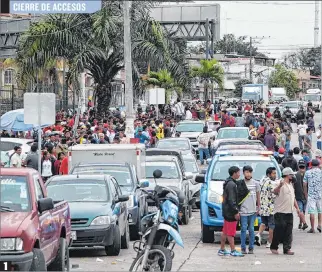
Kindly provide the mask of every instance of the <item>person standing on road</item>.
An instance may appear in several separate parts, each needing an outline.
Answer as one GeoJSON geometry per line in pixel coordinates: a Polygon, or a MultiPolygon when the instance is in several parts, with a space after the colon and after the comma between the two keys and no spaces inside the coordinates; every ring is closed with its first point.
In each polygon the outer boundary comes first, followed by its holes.
{"type": "Polygon", "coordinates": [[[314,233],[315,231],[314,227],[315,221],[315,214],[318,214],[318,224],[317,229],[321,234],[322,228],[322,199],[321,201],[322,193],[322,171],[319,167],[319,160],[313,159],[311,163],[312,168],[305,173],[303,181],[304,183],[304,192],[307,200],[308,212],[310,214],[310,218],[311,228],[307,233],[314,233]]]}
{"type": "Polygon", "coordinates": [[[25,160],[25,166],[29,168],[32,168],[38,171],[38,159],[39,155],[37,151],[38,150],[38,146],[35,142],[31,147],[31,150],[28,154],[25,160]]]}
{"type": "Polygon", "coordinates": [[[321,138],[322,130],[322,124],[319,124],[317,131],[316,129],[317,144],[317,149],[322,150],[322,136],[321,138]]]}
{"type": "Polygon", "coordinates": [[[304,149],[306,149],[308,151],[310,159],[311,157],[312,159],[312,130],[309,128],[307,128],[306,131],[306,135],[304,137],[304,142],[303,140],[304,145],[304,149]]]}
{"type": "Polygon", "coordinates": [[[300,221],[298,228],[298,229],[302,229],[304,230],[308,228],[308,226],[305,219],[305,214],[307,203],[307,199],[304,193],[304,185],[303,183],[304,175],[306,171],[306,164],[304,160],[303,159],[299,161],[298,165],[299,169],[295,176],[296,180],[294,183],[295,196],[300,212],[301,212],[300,221]]]}
{"type": "Polygon", "coordinates": [[[272,242],[274,227],[275,229],[274,218],[274,200],[276,196],[273,192],[273,190],[276,186],[277,182],[276,179],[277,173],[275,167],[269,167],[266,171],[266,175],[260,182],[260,204],[261,225],[259,231],[255,237],[255,244],[259,246],[261,245],[261,235],[268,226],[269,230],[269,234],[267,243],[265,248],[269,248],[272,242]]]}
{"type": "Polygon", "coordinates": [[[208,128],[206,125],[203,129],[203,131],[197,138],[199,154],[199,156],[201,164],[202,166],[204,163],[204,155],[205,153],[206,159],[209,159],[210,157],[209,148],[209,144],[211,136],[208,132],[208,128]]]}
{"type": "Polygon", "coordinates": [[[303,145],[304,137],[306,134],[306,129],[308,128],[306,124],[301,120],[299,125],[297,127],[298,137],[299,147],[302,151],[303,148],[303,145]]]}
{"type": "Polygon", "coordinates": [[[255,237],[254,230],[254,225],[257,215],[260,210],[260,187],[259,182],[255,181],[252,177],[253,170],[251,166],[244,166],[243,169],[244,180],[249,192],[248,196],[245,199],[241,205],[240,210],[241,234],[241,248],[242,254],[247,254],[246,247],[246,234],[247,228],[249,233],[249,249],[248,254],[253,254],[254,248],[255,237]]]}
{"type": "Polygon", "coordinates": [[[293,219],[293,211],[295,207],[299,216],[300,216],[300,211],[296,202],[294,188],[292,183],[293,175],[295,174],[291,168],[288,167],[283,169],[282,174],[282,179],[278,184],[273,191],[276,196],[274,203],[274,218],[275,226],[273,234],[273,239],[270,247],[272,254],[278,254],[278,247],[281,242],[283,243],[283,253],[287,255],[294,255],[294,251],[291,251],[292,241],[293,219]]]}
{"type": "Polygon", "coordinates": [[[223,228],[221,236],[221,244],[220,249],[218,253],[219,256],[230,255],[234,257],[243,257],[244,255],[240,252],[236,250],[234,240],[236,233],[237,222],[240,220],[240,216],[238,206],[238,202],[237,181],[240,176],[240,170],[237,166],[233,166],[228,169],[229,174],[229,178],[225,182],[223,186],[223,201],[222,206],[224,221],[223,228]],[[226,240],[228,240],[231,250],[230,252],[225,249],[226,240]]]}

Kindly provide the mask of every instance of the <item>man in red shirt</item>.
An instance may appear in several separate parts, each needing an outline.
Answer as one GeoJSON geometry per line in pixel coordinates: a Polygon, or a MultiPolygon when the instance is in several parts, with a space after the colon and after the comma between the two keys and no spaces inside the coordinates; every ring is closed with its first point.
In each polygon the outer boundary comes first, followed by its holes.
{"type": "Polygon", "coordinates": [[[61,163],[59,170],[59,174],[64,175],[68,175],[68,156],[65,156],[61,163]]]}
{"type": "Polygon", "coordinates": [[[250,111],[252,108],[247,102],[244,108],[244,111],[250,111]]]}

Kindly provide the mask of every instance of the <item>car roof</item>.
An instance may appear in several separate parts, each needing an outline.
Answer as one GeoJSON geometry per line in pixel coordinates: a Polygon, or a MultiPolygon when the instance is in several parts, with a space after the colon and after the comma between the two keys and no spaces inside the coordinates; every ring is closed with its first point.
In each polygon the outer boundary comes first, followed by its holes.
{"type": "Polygon", "coordinates": [[[270,156],[263,156],[260,155],[256,156],[220,156],[218,159],[218,161],[272,161],[272,157],[270,156]]]}
{"type": "Polygon", "coordinates": [[[182,120],[184,121],[180,121],[177,125],[184,123],[188,123],[199,124],[197,123],[201,124],[205,124],[205,121],[199,121],[201,120],[196,121],[188,120],[182,120]]]}
{"type": "Polygon", "coordinates": [[[224,128],[220,128],[219,132],[221,130],[249,130],[249,128],[247,127],[222,127],[224,128]]]}
{"type": "Polygon", "coordinates": [[[190,143],[190,142],[189,138],[181,137],[180,138],[176,137],[172,137],[170,138],[164,138],[159,140],[159,142],[166,141],[178,141],[185,140],[190,143]]]}
{"type": "Polygon", "coordinates": [[[82,163],[75,165],[74,168],[79,167],[86,167],[103,166],[124,166],[129,167],[129,164],[127,163],[82,163]]]}
{"type": "Polygon", "coordinates": [[[173,156],[163,155],[161,156],[147,156],[146,158],[146,162],[150,162],[165,161],[177,161],[177,157],[173,156]]]}
{"type": "Polygon", "coordinates": [[[32,174],[38,174],[38,172],[32,168],[1,168],[1,176],[4,177],[8,175],[21,176],[26,176],[32,174]]]}
{"type": "Polygon", "coordinates": [[[85,175],[81,174],[75,175],[76,174],[73,174],[69,175],[60,175],[54,176],[49,180],[52,181],[56,181],[79,180],[108,180],[113,177],[110,175],[85,175]]]}
{"type": "Polygon", "coordinates": [[[34,140],[33,139],[29,139],[13,138],[1,138],[1,142],[9,142],[21,144],[26,144],[34,142],[34,140]]]}

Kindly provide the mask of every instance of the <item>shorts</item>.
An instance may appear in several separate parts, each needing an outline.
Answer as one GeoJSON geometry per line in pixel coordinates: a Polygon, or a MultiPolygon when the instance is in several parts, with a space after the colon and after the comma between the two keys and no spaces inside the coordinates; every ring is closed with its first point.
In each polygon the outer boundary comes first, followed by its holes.
{"type": "Polygon", "coordinates": [[[308,208],[308,214],[314,214],[319,213],[317,214],[322,214],[322,200],[320,199],[316,200],[311,198],[308,198],[307,206],[308,208]]]}
{"type": "Polygon", "coordinates": [[[307,205],[307,201],[305,200],[297,200],[297,203],[300,211],[304,213],[305,213],[307,205]]]}
{"type": "Polygon", "coordinates": [[[270,215],[268,216],[261,216],[261,224],[262,224],[269,228],[269,229],[273,229],[275,228],[274,215],[270,215]]]}
{"type": "Polygon", "coordinates": [[[223,230],[222,230],[225,235],[233,237],[236,235],[237,221],[233,221],[231,222],[224,220],[223,230]]]}

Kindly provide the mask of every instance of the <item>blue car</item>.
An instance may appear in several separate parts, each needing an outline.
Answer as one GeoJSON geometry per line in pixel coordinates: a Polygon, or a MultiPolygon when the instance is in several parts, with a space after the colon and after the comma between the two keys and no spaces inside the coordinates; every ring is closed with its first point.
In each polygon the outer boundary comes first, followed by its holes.
{"type": "Polygon", "coordinates": [[[118,256],[121,248],[125,249],[129,248],[130,239],[129,234],[128,211],[126,202],[129,200],[129,196],[124,196],[114,177],[107,175],[64,175],[60,176],[55,176],[48,180],[46,184],[48,195],[55,201],[66,200],[69,204],[71,216],[71,223],[72,229],[71,236],[73,240],[72,247],[104,247],[105,251],[108,256],[118,256]]]}
{"type": "MultiPolygon", "coordinates": [[[[221,154],[214,156],[212,160],[209,162],[209,166],[205,175],[197,175],[195,181],[197,183],[203,183],[200,192],[200,207],[201,217],[202,237],[203,243],[210,243],[214,242],[214,232],[218,231],[222,231],[224,219],[222,213],[222,204],[223,186],[224,182],[228,177],[228,169],[232,166],[238,166],[241,170],[241,179],[243,178],[242,173],[242,168],[247,165],[253,166],[253,179],[260,181],[266,174],[266,169],[270,167],[275,167],[277,170],[277,178],[281,178],[281,170],[276,160],[271,154],[271,152],[265,151],[253,154],[248,150],[247,151],[249,155],[239,155],[238,152],[221,152],[221,154]]],[[[257,217],[254,225],[257,230],[261,222],[260,217],[257,217]]],[[[240,225],[238,225],[236,229],[240,229],[240,225]]]]}

